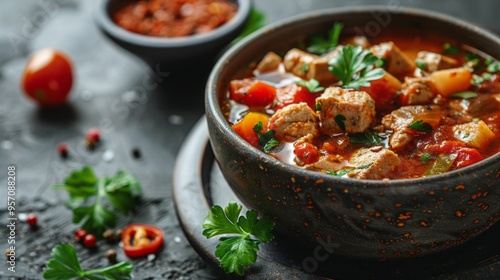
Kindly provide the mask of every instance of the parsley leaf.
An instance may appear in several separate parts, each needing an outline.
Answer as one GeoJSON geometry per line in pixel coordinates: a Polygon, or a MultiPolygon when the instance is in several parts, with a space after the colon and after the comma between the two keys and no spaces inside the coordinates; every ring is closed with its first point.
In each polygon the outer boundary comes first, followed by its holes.
{"type": "Polygon", "coordinates": [[[419,68],[424,71],[427,71],[428,69],[427,63],[422,59],[416,59],[415,62],[418,68],[419,68]]]}
{"type": "Polygon", "coordinates": [[[132,175],[122,171],[118,171],[112,178],[105,177],[98,180],[90,167],[86,166],[79,170],[75,170],[65,180],[64,185],[59,185],[53,186],[54,189],[67,190],[71,199],[65,204],[73,210],[73,223],[82,223],[81,227],[91,233],[101,236],[106,229],[115,226],[117,215],[105,205],[103,200],[105,199],[118,211],[125,214],[134,209],[136,200],[141,191],[140,183],[132,175]],[[89,202],[94,198],[93,202],[89,202]]]}
{"type": "Polygon", "coordinates": [[[374,133],[366,132],[368,133],[362,133],[348,134],[348,138],[349,138],[351,143],[356,144],[367,146],[372,145],[380,145],[382,140],[382,137],[374,133]]]}
{"type": "Polygon", "coordinates": [[[345,124],[344,122],[346,121],[346,117],[344,115],[340,114],[339,114],[335,116],[334,119],[336,123],[340,128],[343,131],[347,130],[346,129],[345,124]]]}
{"type": "Polygon", "coordinates": [[[428,162],[432,157],[429,153],[423,153],[421,156],[421,160],[423,164],[424,162],[424,164],[428,162]]]}
{"type": "Polygon", "coordinates": [[[454,47],[449,43],[445,43],[443,46],[443,54],[450,55],[455,55],[460,53],[460,50],[458,48],[454,47]]]}
{"type": "Polygon", "coordinates": [[[422,120],[417,120],[415,121],[409,125],[409,128],[416,130],[420,132],[428,133],[432,132],[433,128],[432,127],[429,123],[427,123],[422,120]]]}
{"type": "Polygon", "coordinates": [[[259,145],[260,145],[263,150],[267,153],[268,152],[272,149],[278,146],[280,143],[275,137],[275,131],[273,130],[269,130],[264,133],[260,133],[263,129],[263,123],[260,121],[255,124],[253,129],[254,131],[258,136],[259,145]]]}
{"type": "Polygon", "coordinates": [[[491,73],[495,73],[500,71],[500,62],[498,61],[494,61],[489,64],[488,63],[487,70],[487,71],[491,73]]]}
{"type": "Polygon", "coordinates": [[[385,75],[385,71],[381,68],[377,68],[369,70],[379,59],[368,50],[364,50],[361,46],[347,46],[341,49],[340,48],[338,55],[329,62],[329,69],[335,76],[341,80],[344,88],[352,88],[357,90],[361,87],[366,87],[370,86],[370,81],[377,80],[381,78],[385,75]]]}
{"type": "Polygon", "coordinates": [[[371,166],[374,163],[369,163],[361,165],[359,167],[355,167],[351,168],[343,169],[335,171],[328,170],[327,169],[326,174],[334,176],[343,176],[351,172],[352,171],[360,169],[365,169],[371,166]]]}
{"type": "Polygon", "coordinates": [[[315,36],[311,37],[311,45],[307,48],[308,52],[320,55],[328,52],[334,49],[338,46],[340,34],[344,24],[336,22],[329,32],[327,40],[321,36],[315,36]]]}
{"type": "Polygon", "coordinates": [[[52,257],[46,264],[47,269],[43,273],[43,278],[47,280],[72,279],[133,279],[131,274],[133,269],[131,262],[123,262],[101,269],[85,271],[81,268],[75,249],[72,245],[63,243],[53,248],[51,253],[52,257]]]}
{"type": "Polygon", "coordinates": [[[296,81],[295,84],[305,87],[311,93],[316,93],[325,90],[325,88],[320,85],[319,81],[315,79],[312,79],[308,81],[300,80],[302,81],[296,81]]]}
{"type": "Polygon", "coordinates": [[[256,261],[260,243],[265,243],[270,241],[275,237],[271,234],[275,223],[269,218],[265,216],[259,219],[256,210],[247,211],[245,216],[240,216],[242,206],[234,202],[230,202],[224,209],[218,205],[214,205],[209,213],[203,221],[203,234],[207,239],[219,235],[224,235],[229,234],[235,236],[224,236],[219,239],[220,243],[216,246],[215,255],[221,260],[220,264],[226,273],[235,273],[243,276],[245,267],[249,266],[256,261]]]}

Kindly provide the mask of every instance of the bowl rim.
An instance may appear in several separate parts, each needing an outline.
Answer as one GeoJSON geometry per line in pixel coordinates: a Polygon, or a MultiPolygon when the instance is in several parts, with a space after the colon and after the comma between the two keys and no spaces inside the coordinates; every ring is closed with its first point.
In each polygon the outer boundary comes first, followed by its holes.
{"type": "Polygon", "coordinates": [[[209,32],[182,37],[168,38],[170,37],[158,37],[143,35],[129,31],[117,25],[111,18],[108,11],[111,0],[101,0],[96,6],[95,19],[100,27],[117,39],[136,45],[146,47],[162,48],[169,47],[184,47],[201,45],[216,40],[225,36],[245,24],[247,18],[251,11],[251,0],[233,0],[237,3],[238,8],[236,13],[231,20],[224,24],[209,32]]]}
{"type": "MultiPolygon", "coordinates": [[[[348,178],[331,176],[323,173],[309,170],[282,162],[266,154],[245,141],[232,129],[222,113],[217,95],[218,89],[218,81],[221,76],[222,71],[238,53],[248,45],[264,36],[268,36],[277,30],[300,24],[312,19],[329,16],[333,17],[353,13],[370,13],[387,11],[388,7],[383,5],[363,5],[361,6],[326,9],[318,11],[309,12],[289,17],[266,26],[251,34],[234,45],[225,52],[217,62],[213,68],[207,81],[206,90],[206,110],[210,112],[215,120],[217,127],[234,143],[245,153],[260,159],[264,158],[281,170],[286,169],[292,170],[294,174],[308,178],[313,181],[320,179],[324,180],[323,185],[336,186],[336,183],[341,183],[340,186],[349,186],[355,188],[365,188],[369,185],[385,191],[391,191],[401,192],[406,191],[413,192],[416,188],[420,189],[426,186],[433,187],[432,183],[443,182],[450,178],[463,176],[467,174],[471,174],[488,166],[500,162],[500,152],[479,162],[466,167],[441,174],[432,176],[406,179],[374,180],[348,178]]],[[[441,21],[458,28],[465,29],[477,34],[500,47],[500,37],[487,29],[461,19],[437,12],[418,8],[398,7],[398,13],[413,17],[422,17],[441,21]]],[[[489,176],[496,176],[495,173],[489,176]]]]}

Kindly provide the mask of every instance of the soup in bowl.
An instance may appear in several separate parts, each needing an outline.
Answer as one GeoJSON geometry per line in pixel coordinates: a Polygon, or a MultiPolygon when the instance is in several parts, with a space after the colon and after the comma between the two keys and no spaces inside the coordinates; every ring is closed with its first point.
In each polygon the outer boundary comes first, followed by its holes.
{"type": "Polygon", "coordinates": [[[246,206],[258,210],[274,219],[278,234],[312,246],[322,241],[337,243],[334,253],[356,258],[401,258],[432,253],[457,245],[481,233],[498,220],[498,188],[500,184],[500,82],[499,73],[500,40],[489,32],[461,21],[427,11],[403,10],[392,14],[386,8],[369,7],[356,9],[327,11],[285,21],[260,31],[228,51],[213,70],[207,88],[207,116],[212,147],[223,174],[231,187],[246,206]],[[388,15],[389,23],[373,32],[374,14],[388,15]]]}

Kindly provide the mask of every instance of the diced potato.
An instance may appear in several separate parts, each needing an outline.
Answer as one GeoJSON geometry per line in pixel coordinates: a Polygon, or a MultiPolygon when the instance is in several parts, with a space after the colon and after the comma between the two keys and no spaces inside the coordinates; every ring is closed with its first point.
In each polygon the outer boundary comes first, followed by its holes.
{"type": "Polygon", "coordinates": [[[471,85],[472,73],[470,69],[466,68],[454,68],[452,69],[448,69],[436,71],[431,74],[432,79],[434,86],[438,93],[445,97],[449,96],[450,94],[468,90],[471,85]]]}
{"type": "Polygon", "coordinates": [[[277,54],[273,52],[268,52],[259,63],[256,69],[260,72],[263,73],[277,70],[279,66],[282,61],[282,58],[277,54]]]}
{"type": "Polygon", "coordinates": [[[470,147],[482,149],[486,147],[495,137],[494,132],[481,120],[477,122],[471,122],[454,126],[453,129],[455,138],[463,142],[470,147]]]}

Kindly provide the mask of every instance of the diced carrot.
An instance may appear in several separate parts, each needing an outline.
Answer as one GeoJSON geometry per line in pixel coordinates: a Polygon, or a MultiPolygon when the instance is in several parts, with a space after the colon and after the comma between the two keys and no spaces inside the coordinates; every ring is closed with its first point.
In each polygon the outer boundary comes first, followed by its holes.
{"type": "Polygon", "coordinates": [[[267,130],[269,117],[265,114],[254,112],[250,112],[239,122],[233,125],[232,127],[236,133],[237,133],[244,139],[248,142],[255,147],[259,148],[259,138],[254,130],[254,126],[260,121],[261,121],[263,125],[263,129],[260,133],[265,133],[267,130]]]}
{"type": "Polygon", "coordinates": [[[466,68],[454,68],[452,69],[448,69],[436,71],[431,74],[431,76],[434,86],[438,93],[445,97],[449,96],[450,94],[468,90],[471,85],[472,73],[470,69],[466,68]]]}
{"type": "Polygon", "coordinates": [[[235,101],[239,103],[244,104],[250,107],[254,107],[265,106],[270,104],[274,101],[276,94],[276,90],[273,86],[260,81],[258,81],[251,79],[245,79],[241,80],[234,80],[230,82],[230,98],[235,101]]]}

